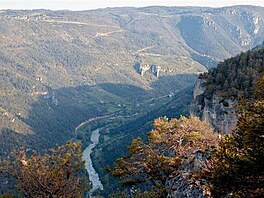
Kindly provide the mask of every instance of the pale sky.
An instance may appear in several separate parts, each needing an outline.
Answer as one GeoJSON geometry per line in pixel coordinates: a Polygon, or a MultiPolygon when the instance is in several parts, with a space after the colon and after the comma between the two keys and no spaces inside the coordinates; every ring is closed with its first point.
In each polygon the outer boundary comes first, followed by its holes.
{"type": "Polygon", "coordinates": [[[0,0],[0,9],[46,9],[59,10],[63,9],[76,10],[87,10],[100,8],[111,7],[122,7],[126,6],[141,7],[153,5],[172,6],[198,6],[219,7],[235,5],[256,5],[264,7],[264,0],[0,0]]]}

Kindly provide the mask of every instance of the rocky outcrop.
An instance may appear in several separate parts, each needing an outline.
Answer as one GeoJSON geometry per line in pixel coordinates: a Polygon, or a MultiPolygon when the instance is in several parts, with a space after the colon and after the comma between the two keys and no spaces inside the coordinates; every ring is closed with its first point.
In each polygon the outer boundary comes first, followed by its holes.
{"type": "Polygon", "coordinates": [[[140,67],[140,75],[143,76],[145,72],[149,70],[150,68],[151,67],[147,64],[146,64],[140,67]]]}
{"type": "Polygon", "coordinates": [[[157,77],[159,77],[161,69],[161,67],[154,64],[142,64],[138,62],[134,64],[134,67],[137,72],[142,76],[144,76],[145,72],[150,71],[151,73],[152,74],[157,77]]]}
{"type": "Polygon", "coordinates": [[[160,66],[157,66],[153,64],[151,66],[151,70],[152,74],[156,76],[157,77],[159,77],[161,68],[160,66]]]}
{"type": "Polygon", "coordinates": [[[166,184],[166,190],[168,193],[168,197],[173,198],[183,197],[190,198],[207,198],[211,197],[211,196],[208,184],[207,186],[207,181],[204,179],[197,180],[193,179],[190,179],[192,174],[200,172],[203,168],[206,160],[204,153],[200,152],[196,152],[194,159],[192,163],[188,164],[184,167],[184,171],[180,173],[176,176],[167,179],[166,184]]]}
{"type": "Polygon", "coordinates": [[[193,182],[190,180],[183,174],[179,174],[179,175],[170,180],[168,180],[166,185],[167,187],[168,197],[173,198],[183,197],[190,198],[205,198],[210,197],[210,194],[206,194],[208,193],[200,186],[206,185],[206,181],[201,181],[193,182]]]}
{"type": "Polygon", "coordinates": [[[235,127],[237,120],[235,112],[235,106],[237,102],[233,100],[229,99],[225,99],[215,94],[209,100],[204,94],[204,93],[206,89],[206,81],[203,79],[197,79],[194,90],[194,96],[190,109],[190,113],[203,119],[207,120],[210,124],[215,130],[216,132],[221,133],[227,134],[231,133],[233,128],[235,127]]]}

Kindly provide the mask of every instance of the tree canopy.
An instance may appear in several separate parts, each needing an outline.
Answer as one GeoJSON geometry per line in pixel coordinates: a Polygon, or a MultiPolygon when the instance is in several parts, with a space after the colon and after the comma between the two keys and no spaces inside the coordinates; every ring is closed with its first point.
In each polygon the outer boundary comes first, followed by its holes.
{"type": "Polygon", "coordinates": [[[264,193],[264,149],[264,99],[263,95],[264,75],[259,81],[256,92],[256,98],[253,102],[249,101],[244,103],[239,113],[238,125],[231,136],[224,136],[215,153],[212,167],[210,171],[212,186],[212,191],[215,197],[226,197],[228,194],[236,197],[263,197],[264,193]]]}
{"type": "Polygon", "coordinates": [[[212,69],[207,73],[201,74],[199,78],[206,79],[206,89],[203,94],[206,98],[210,99],[214,94],[216,94],[225,98],[231,98],[236,99],[241,98],[251,98],[256,88],[257,82],[264,72],[264,50],[262,47],[261,49],[251,50],[240,54],[236,56],[219,63],[217,67],[212,69]]]}
{"type": "Polygon", "coordinates": [[[195,156],[196,152],[205,152],[215,145],[218,140],[217,136],[206,121],[202,121],[198,118],[194,116],[190,116],[190,119],[183,116],[178,119],[159,118],[154,121],[154,129],[149,132],[147,141],[145,144],[141,138],[134,139],[130,147],[128,147],[129,155],[118,159],[112,170],[108,169],[109,172],[114,176],[120,179],[123,184],[130,185],[134,185],[140,183],[145,183],[149,182],[158,189],[163,189],[165,185],[167,178],[174,176],[190,168],[190,166],[195,156]]]}
{"type": "Polygon", "coordinates": [[[67,142],[66,144],[55,149],[51,149],[42,155],[38,154],[34,151],[22,149],[15,151],[13,157],[9,160],[5,162],[1,172],[10,174],[16,181],[17,190],[24,197],[73,197],[71,198],[83,197],[83,193],[88,189],[88,181],[84,175],[84,164],[81,158],[82,154],[81,149],[81,144],[78,142],[67,142]]]}

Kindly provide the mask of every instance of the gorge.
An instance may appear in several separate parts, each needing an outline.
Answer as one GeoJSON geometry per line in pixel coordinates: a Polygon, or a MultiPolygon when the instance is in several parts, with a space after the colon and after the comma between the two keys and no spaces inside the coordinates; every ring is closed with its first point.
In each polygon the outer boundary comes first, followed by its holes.
{"type": "MultiPolygon", "coordinates": [[[[237,90],[229,89],[228,97],[216,91],[220,87],[224,89],[237,84],[233,79],[225,83],[226,74],[213,69],[222,61],[261,44],[264,39],[264,8],[255,6],[235,6],[219,8],[193,7],[167,7],[151,6],[142,8],[110,8],[86,11],[16,10],[1,10],[0,15],[0,137],[0,160],[8,155],[10,151],[21,146],[39,151],[63,144],[69,139],[79,139],[86,149],[84,155],[91,166],[87,168],[95,188],[104,189],[107,194],[112,192],[117,182],[105,174],[104,167],[113,163],[115,159],[125,154],[125,149],[135,137],[146,138],[146,133],[152,129],[152,123],[155,118],[167,115],[170,118],[189,114],[189,107],[193,114],[208,120],[215,129],[228,134],[232,129],[236,119],[232,105],[236,103],[236,96],[244,95],[237,90]],[[212,76],[202,76],[196,81],[197,77],[208,70],[214,71],[212,76]],[[214,84],[211,79],[224,82],[224,84],[214,84]],[[193,100],[192,90],[196,80],[193,100]]],[[[241,77],[240,81],[251,82],[251,79],[241,77]]],[[[255,73],[249,78],[257,79],[255,73]]]]}
{"type": "Polygon", "coordinates": [[[93,150],[94,146],[95,148],[98,143],[99,143],[100,133],[100,129],[94,129],[96,130],[92,131],[91,138],[91,142],[92,142],[88,147],[84,149],[83,154],[83,159],[85,162],[85,167],[88,173],[89,177],[89,179],[92,185],[92,189],[88,192],[91,194],[94,191],[98,189],[103,190],[103,186],[93,166],[93,164],[91,158],[91,154],[93,150]]]}

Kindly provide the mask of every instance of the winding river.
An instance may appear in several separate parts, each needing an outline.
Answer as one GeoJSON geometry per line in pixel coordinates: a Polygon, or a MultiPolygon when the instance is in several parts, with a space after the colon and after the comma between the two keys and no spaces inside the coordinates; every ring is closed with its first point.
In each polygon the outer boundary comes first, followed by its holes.
{"type": "Polygon", "coordinates": [[[92,188],[89,192],[89,195],[97,189],[103,190],[103,186],[99,178],[98,174],[95,170],[92,163],[91,156],[92,150],[99,142],[100,133],[100,129],[95,129],[97,130],[92,131],[91,138],[92,145],[91,143],[83,152],[83,159],[85,162],[85,167],[89,175],[89,180],[90,180],[92,184],[92,188]]]}

